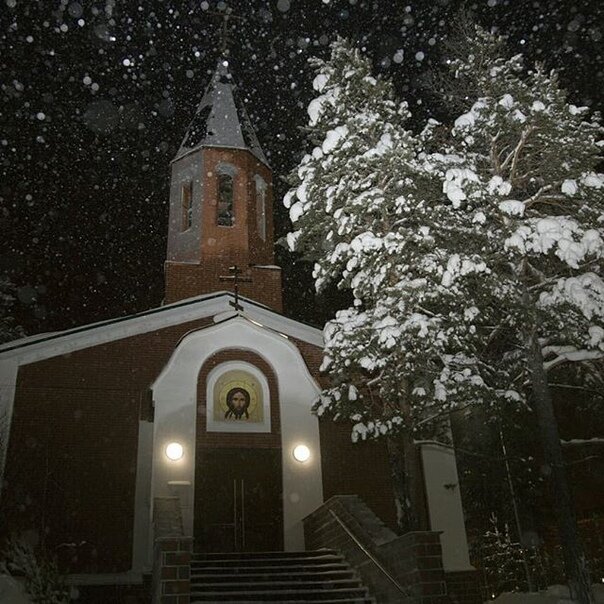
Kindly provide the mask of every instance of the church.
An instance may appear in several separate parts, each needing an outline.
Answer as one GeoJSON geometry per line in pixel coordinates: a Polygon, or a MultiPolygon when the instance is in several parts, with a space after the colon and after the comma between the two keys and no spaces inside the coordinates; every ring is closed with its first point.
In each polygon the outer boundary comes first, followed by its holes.
{"type": "Polygon", "coordinates": [[[42,334],[8,343],[0,348],[0,417],[4,422],[0,446],[2,534],[19,535],[52,551],[66,562],[69,583],[79,587],[82,601],[127,602],[116,593],[144,593],[155,602],[234,601],[269,601],[269,597],[245,586],[246,598],[205,596],[194,578],[203,559],[233,564],[235,560],[338,561],[356,570],[366,591],[352,593],[352,586],[307,592],[286,589],[270,601],[477,602],[480,596],[469,558],[454,453],[430,442],[420,446],[426,530],[397,537],[393,490],[385,445],[374,442],[352,444],[349,426],[318,419],[310,410],[328,376],[321,375],[322,330],[287,317],[282,308],[281,270],[274,260],[272,173],[225,60],[221,59],[172,164],[164,304],[145,312],[59,332],[42,334]]]}

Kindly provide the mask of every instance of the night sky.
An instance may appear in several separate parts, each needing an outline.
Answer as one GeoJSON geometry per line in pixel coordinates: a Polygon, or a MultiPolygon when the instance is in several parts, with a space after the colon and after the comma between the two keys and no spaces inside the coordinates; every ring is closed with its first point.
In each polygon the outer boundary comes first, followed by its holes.
{"type": "MultiPolygon", "coordinates": [[[[428,116],[442,117],[426,76],[444,60],[443,40],[452,33],[452,18],[462,3],[450,1],[275,0],[242,2],[131,0],[78,1],[64,0],[0,0],[0,213],[2,240],[0,271],[16,285],[19,300],[13,312],[29,333],[51,331],[144,310],[161,304],[167,227],[169,167],[219,56],[221,17],[213,15],[229,8],[243,19],[231,20],[231,70],[246,96],[246,105],[275,175],[277,237],[288,232],[287,216],[279,202],[287,188],[282,178],[295,166],[307,146],[300,128],[306,123],[306,107],[312,96],[309,55],[327,56],[329,43],[338,33],[352,38],[371,56],[377,71],[391,76],[402,98],[409,100],[416,129],[428,116]]],[[[602,110],[604,9],[601,0],[483,0],[468,4],[482,24],[508,35],[511,50],[560,69],[562,82],[574,103],[602,110]]],[[[284,268],[286,313],[320,325],[337,300],[314,301],[308,267],[281,249],[277,257],[284,268]]]]}

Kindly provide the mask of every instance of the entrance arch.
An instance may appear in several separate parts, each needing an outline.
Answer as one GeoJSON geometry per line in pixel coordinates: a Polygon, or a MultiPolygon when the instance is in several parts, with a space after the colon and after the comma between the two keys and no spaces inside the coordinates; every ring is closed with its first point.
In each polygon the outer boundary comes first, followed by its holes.
{"type": "Polygon", "coordinates": [[[197,547],[202,551],[277,551],[283,549],[283,497],[280,410],[278,381],[270,366],[261,356],[248,350],[230,349],[221,351],[206,360],[199,373],[195,463],[194,516],[194,534],[197,547]],[[248,404],[238,413],[229,402],[229,394],[241,395],[241,401],[248,404]]]}
{"type": "Polygon", "coordinates": [[[185,535],[193,536],[195,492],[195,455],[197,424],[198,377],[203,364],[216,353],[230,349],[254,353],[264,359],[278,380],[278,393],[280,425],[283,507],[283,537],[285,550],[303,549],[304,543],[302,519],[323,503],[320,445],[318,420],[310,411],[320,389],[310,374],[299,350],[291,340],[282,334],[252,322],[243,316],[236,316],[211,326],[190,333],[181,340],[168,363],[152,386],[155,411],[153,446],[152,498],[174,496],[177,492],[181,499],[185,535]],[[184,456],[178,461],[170,461],[164,454],[165,446],[172,441],[180,442],[184,449],[184,456]],[[311,459],[305,463],[296,462],[291,453],[297,444],[305,444],[311,450],[311,459]]]}

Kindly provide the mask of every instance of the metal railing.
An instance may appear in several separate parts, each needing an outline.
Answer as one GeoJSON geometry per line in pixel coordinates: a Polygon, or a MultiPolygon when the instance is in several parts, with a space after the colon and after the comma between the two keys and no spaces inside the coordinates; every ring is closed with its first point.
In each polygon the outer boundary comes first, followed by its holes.
{"type": "Polygon", "coordinates": [[[396,588],[399,592],[408,597],[412,598],[414,596],[409,589],[402,586],[400,584],[384,566],[371,554],[348,527],[344,521],[339,517],[337,513],[330,509],[329,512],[358,547],[367,557],[389,580],[396,588]]]}

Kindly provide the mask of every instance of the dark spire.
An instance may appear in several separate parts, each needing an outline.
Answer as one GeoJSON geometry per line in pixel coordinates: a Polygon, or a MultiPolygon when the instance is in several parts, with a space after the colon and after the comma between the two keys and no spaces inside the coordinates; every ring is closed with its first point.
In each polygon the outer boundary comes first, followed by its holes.
{"type": "Polygon", "coordinates": [[[233,79],[228,70],[228,61],[222,57],[218,62],[216,70],[207,88],[184,138],[175,159],[179,158],[191,151],[203,147],[224,147],[248,150],[263,163],[269,166],[257,138],[233,79]]]}

